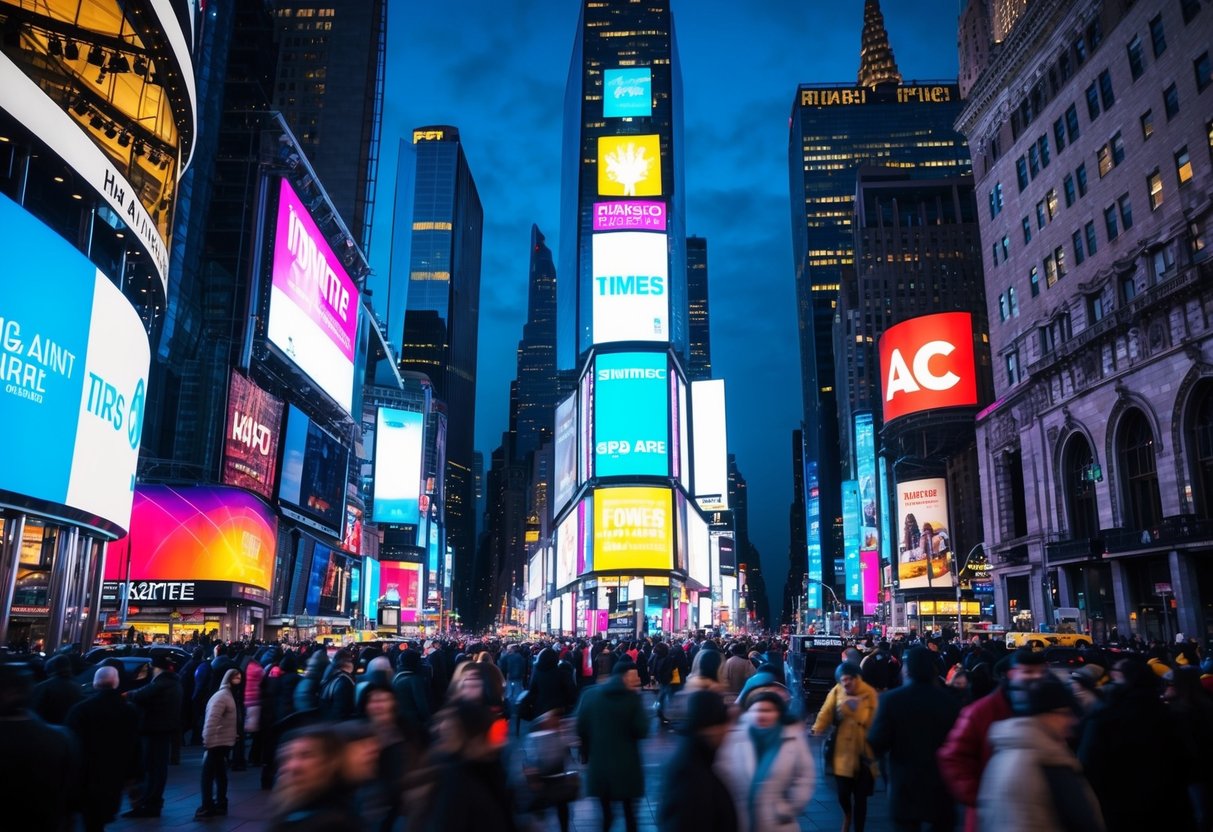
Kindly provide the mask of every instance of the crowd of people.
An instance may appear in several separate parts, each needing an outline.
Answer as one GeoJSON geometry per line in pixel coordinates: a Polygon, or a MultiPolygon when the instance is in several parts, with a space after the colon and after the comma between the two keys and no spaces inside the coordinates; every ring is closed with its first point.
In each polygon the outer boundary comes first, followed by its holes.
{"type": "Polygon", "coordinates": [[[1187,639],[1134,652],[1087,649],[1065,667],[1049,666],[1044,652],[912,635],[890,643],[871,638],[832,656],[836,680],[818,711],[807,713],[786,676],[785,643],[776,638],[497,641],[428,640],[373,646],[199,643],[178,667],[165,652],[151,655],[150,678],[136,685],[116,658],[86,669],[78,654],[58,653],[45,662],[0,662],[0,788],[10,800],[40,808],[34,829],[102,829],[117,816],[160,818],[169,770],[187,746],[201,746],[199,821],[228,814],[228,771],[257,768],[272,811],[272,830],[485,830],[570,829],[570,805],[585,795],[598,803],[604,831],[621,818],[628,832],[638,829],[638,802],[650,794],[660,828],[674,832],[793,832],[808,807],[822,766],[836,790],[845,832],[865,830],[868,799],[885,782],[890,818],[898,830],[1062,830],[1213,829],[1213,700],[1213,667],[1187,639]],[[655,783],[646,783],[644,739],[660,731],[672,732],[677,744],[655,783]]]}

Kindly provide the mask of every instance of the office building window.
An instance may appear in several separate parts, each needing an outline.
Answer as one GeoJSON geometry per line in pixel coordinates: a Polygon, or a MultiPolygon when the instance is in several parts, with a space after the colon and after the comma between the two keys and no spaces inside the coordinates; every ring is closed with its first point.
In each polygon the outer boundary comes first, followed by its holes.
{"type": "Polygon", "coordinates": [[[1013,386],[1020,382],[1020,372],[1018,355],[1018,351],[1011,351],[1005,355],[1005,365],[1008,385],[1013,386]]]}
{"type": "Polygon", "coordinates": [[[1152,259],[1156,281],[1166,280],[1172,276],[1175,270],[1175,260],[1170,246],[1164,246],[1154,252],[1152,259]]]}
{"type": "Polygon", "coordinates": [[[1101,101],[1104,110],[1109,109],[1115,102],[1115,98],[1109,70],[1103,70],[1098,77],[1098,79],[1101,101]]]}
{"type": "Polygon", "coordinates": [[[1042,168],[1046,168],[1050,162],[1050,153],[1048,136],[1044,135],[1039,138],[1037,144],[1039,151],[1042,168]]]}
{"type": "Polygon", "coordinates": [[[1136,36],[1127,45],[1128,60],[1129,59],[1131,74],[1134,81],[1140,78],[1144,71],[1144,59],[1143,46],[1140,37],[1136,36]]]}
{"type": "Polygon", "coordinates": [[[1054,329],[1051,325],[1044,325],[1038,329],[1041,354],[1046,356],[1052,354],[1056,347],[1056,341],[1054,329]]]}
{"type": "Polygon", "coordinates": [[[1097,151],[1097,163],[1100,177],[1102,178],[1111,171],[1113,166],[1110,145],[1105,143],[1097,151]]]}
{"type": "Polygon", "coordinates": [[[1118,166],[1124,161],[1125,155],[1125,146],[1120,130],[1112,136],[1110,142],[1112,153],[1112,160],[1114,165],[1118,166]]]}
{"type": "Polygon", "coordinates": [[[1188,253],[1194,261],[1203,260],[1207,255],[1206,229],[1200,221],[1193,220],[1188,225],[1188,253]]]}
{"type": "Polygon", "coordinates": [[[1039,153],[1037,144],[1033,144],[1028,149],[1028,161],[1031,178],[1033,179],[1040,173],[1039,153]]]}
{"type": "Polygon", "coordinates": [[[1168,121],[1169,121],[1177,115],[1180,109],[1179,100],[1176,84],[1172,83],[1164,92],[1164,106],[1168,121]]]}
{"type": "Polygon", "coordinates": [[[1010,246],[1009,237],[1005,235],[1001,239],[1002,254],[1002,258],[1004,262],[1009,258],[1010,246]]]}
{"type": "Polygon", "coordinates": [[[1153,48],[1153,53],[1155,58],[1159,57],[1166,49],[1166,40],[1161,15],[1158,15],[1149,21],[1149,26],[1153,48]]]}
{"type": "Polygon", "coordinates": [[[1010,316],[1014,317],[1018,317],[1019,311],[1016,291],[1014,287],[1010,287],[1007,292],[1009,312],[1010,316]]]}
{"type": "Polygon", "coordinates": [[[1086,91],[1086,97],[1088,108],[1089,119],[1093,121],[1099,116],[1100,112],[1098,89],[1096,83],[1092,82],[1086,91]]]}
{"type": "Polygon", "coordinates": [[[1119,197],[1117,202],[1119,209],[1122,228],[1126,231],[1132,227],[1133,223],[1131,201],[1127,193],[1119,197]]]}
{"type": "Polygon", "coordinates": [[[1193,172],[1188,150],[1186,145],[1174,155],[1177,179],[1180,186],[1187,184],[1193,178],[1193,172]]]}
{"type": "Polygon", "coordinates": [[[1036,297],[1040,294],[1039,277],[1039,271],[1036,266],[1032,266],[1029,275],[1030,294],[1032,297],[1036,297]]]}
{"type": "Polygon", "coordinates": [[[1058,151],[1061,152],[1064,148],[1066,144],[1064,118],[1060,117],[1054,123],[1053,127],[1054,137],[1058,151]]]}
{"type": "Polygon", "coordinates": [[[1022,228],[1025,245],[1030,243],[1032,236],[1031,227],[1029,219],[1026,215],[1022,220],[1022,228]]]}
{"type": "Polygon", "coordinates": [[[1116,211],[1116,206],[1114,205],[1105,208],[1104,213],[1105,227],[1108,240],[1111,241],[1117,238],[1118,234],[1118,227],[1116,211]]]}
{"type": "Polygon", "coordinates": [[[1025,157],[1021,156],[1016,161],[1016,167],[1018,187],[1020,192],[1027,188],[1029,181],[1029,174],[1025,157]]]}
{"type": "Polygon", "coordinates": [[[1213,65],[1210,60],[1210,53],[1207,51],[1193,61],[1194,73],[1198,92],[1202,92],[1206,88],[1213,82],[1213,65]]]}
{"type": "Polygon", "coordinates": [[[1083,247],[1083,238],[1081,230],[1077,230],[1072,233],[1072,241],[1075,257],[1076,265],[1080,265],[1084,262],[1085,258],[1083,247]]]}
{"type": "Polygon", "coordinates": [[[1137,295],[1136,275],[1131,274],[1121,277],[1119,284],[1120,295],[1122,303],[1126,304],[1133,300],[1137,295]]]}
{"type": "Polygon", "coordinates": [[[1075,174],[1078,187],[1078,193],[1081,198],[1086,195],[1088,189],[1087,176],[1084,162],[1075,170],[1075,174]]]}
{"type": "Polygon", "coordinates": [[[1142,129],[1143,140],[1149,140],[1152,136],[1154,132],[1154,127],[1153,123],[1152,110],[1148,110],[1140,117],[1141,131],[1142,129]]]}
{"type": "Polygon", "coordinates": [[[998,298],[999,316],[1000,322],[1006,322],[1008,315],[1007,301],[1005,293],[1000,293],[998,298]]]}
{"type": "Polygon", "coordinates": [[[1163,193],[1163,187],[1159,169],[1155,168],[1147,177],[1147,187],[1149,202],[1152,211],[1156,209],[1163,203],[1164,196],[1163,193]]]}
{"type": "Polygon", "coordinates": [[[1046,223],[1045,204],[1043,200],[1037,202],[1036,207],[1037,228],[1043,229],[1046,223]]]}
{"type": "Polygon", "coordinates": [[[1046,286],[1050,288],[1056,284],[1058,277],[1057,266],[1052,253],[1045,257],[1043,262],[1046,280],[1046,286]]]}
{"type": "Polygon", "coordinates": [[[1068,174],[1063,181],[1063,189],[1065,196],[1066,207],[1072,206],[1076,199],[1076,193],[1073,176],[1068,174]]]}
{"type": "Polygon", "coordinates": [[[1105,312],[1102,293],[1095,293],[1087,297],[1087,307],[1088,321],[1093,324],[1103,319],[1105,312]]]}
{"type": "Polygon", "coordinates": [[[1048,218],[1050,222],[1055,218],[1057,210],[1057,197],[1055,189],[1050,189],[1046,194],[1045,200],[1048,218]]]}
{"type": "Polygon", "coordinates": [[[1067,109],[1065,115],[1069,142],[1072,143],[1079,137],[1080,133],[1079,121],[1075,104],[1071,104],[1067,109]]]}
{"type": "Polygon", "coordinates": [[[1085,41],[1081,36],[1073,42],[1073,50],[1077,66],[1082,66],[1087,57],[1085,41]]]}
{"type": "Polygon", "coordinates": [[[1088,256],[1094,256],[1097,251],[1097,240],[1096,227],[1094,221],[1089,221],[1085,226],[1085,235],[1087,243],[1087,252],[1088,256]]]}
{"type": "Polygon", "coordinates": [[[1180,0],[1181,9],[1183,20],[1185,24],[1189,23],[1200,12],[1200,0],[1180,0]]]}
{"type": "Polygon", "coordinates": [[[1057,279],[1061,279],[1065,277],[1067,273],[1065,262],[1065,256],[1064,247],[1058,246],[1054,252],[1054,259],[1056,264],[1057,274],[1057,279]]]}
{"type": "Polygon", "coordinates": [[[989,197],[989,203],[991,218],[995,217],[1000,213],[1004,206],[1001,183],[997,183],[990,192],[989,197]]]}
{"type": "Polygon", "coordinates": [[[996,267],[998,264],[998,244],[994,243],[992,246],[992,265],[996,267]]]}

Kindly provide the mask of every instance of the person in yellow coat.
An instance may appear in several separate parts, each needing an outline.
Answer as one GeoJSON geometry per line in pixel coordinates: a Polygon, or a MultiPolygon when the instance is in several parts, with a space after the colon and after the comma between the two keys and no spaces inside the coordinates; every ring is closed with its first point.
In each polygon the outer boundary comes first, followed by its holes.
{"type": "Polygon", "coordinates": [[[868,731],[874,720],[878,703],[877,691],[861,679],[861,669],[857,664],[848,661],[840,664],[835,672],[836,684],[831,690],[818,714],[812,729],[814,735],[826,734],[834,726],[833,750],[824,761],[827,772],[834,775],[840,804],[844,814],[843,832],[848,832],[853,821],[855,832],[863,832],[866,819],[866,803],[873,790],[877,772],[872,751],[866,740],[868,731]]]}

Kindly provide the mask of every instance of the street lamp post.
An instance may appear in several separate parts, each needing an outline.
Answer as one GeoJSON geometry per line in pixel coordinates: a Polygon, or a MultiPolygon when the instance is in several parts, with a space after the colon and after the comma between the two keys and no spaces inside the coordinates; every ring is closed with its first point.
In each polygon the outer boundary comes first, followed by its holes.
{"type": "Polygon", "coordinates": [[[957,607],[957,636],[963,639],[962,602],[962,594],[960,578],[960,573],[966,568],[973,553],[980,549],[984,549],[984,541],[981,541],[968,551],[963,561],[958,563],[955,578],[956,597],[957,607]]]}

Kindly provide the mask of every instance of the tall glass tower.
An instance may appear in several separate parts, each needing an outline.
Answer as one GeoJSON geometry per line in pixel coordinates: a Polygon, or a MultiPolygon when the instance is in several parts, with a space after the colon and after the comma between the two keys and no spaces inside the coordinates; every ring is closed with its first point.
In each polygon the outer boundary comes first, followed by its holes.
{"type": "Polygon", "coordinates": [[[525,459],[528,453],[535,451],[544,439],[552,436],[552,416],[559,389],[556,367],[556,274],[552,253],[542,232],[534,224],[531,231],[528,297],[528,314],[517,352],[517,410],[514,422],[517,436],[513,451],[515,459],[525,459]]]}

